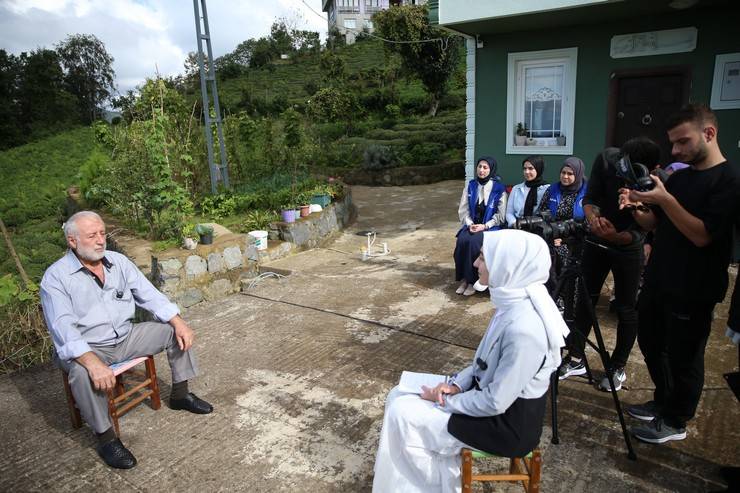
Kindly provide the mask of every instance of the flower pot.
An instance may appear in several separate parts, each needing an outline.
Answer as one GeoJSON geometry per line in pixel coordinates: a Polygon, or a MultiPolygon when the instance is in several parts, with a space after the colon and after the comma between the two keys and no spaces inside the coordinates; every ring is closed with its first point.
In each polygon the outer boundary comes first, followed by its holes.
{"type": "Polygon", "coordinates": [[[300,208],[296,208],[294,211],[294,216],[296,221],[301,217],[300,208]]]}
{"type": "Polygon", "coordinates": [[[515,145],[518,146],[522,146],[526,145],[527,137],[525,136],[516,135],[515,138],[515,145]]]}
{"type": "Polygon", "coordinates": [[[308,205],[302,205],[300,208],[300,217],[307,217],[310,213],[310,206],[308,205]]]}
{"type": "Polygon", "coordinates": [[[295,222],[295,211],[296,210],[292,209],[281,210],[281,217],[283,222],[287,223],[291,223],[295,222]]]}
{"type": "Polygon", "coordinates": [[[316,194],[312,196],[310,203],[313,204],[317,204],[324,208],[330,204],[331,200],[330,196],[327,194],[316,194]]]}
{"type": "Polygon", "coordinates": [[[566,144],[566,137],[564,136],[558,136],[556,139],[558,147],[559,146],[565,146],[566,144]]]}
{"type": "Polygon", "coordinates": [[[529,146],[536,146],[537,144],[537,143],[536,139],[532,138],[527,138],[526,141],[526,145],[529,146]]]}
{"type": "Polygon", "coordinates": [[[200,234],[199,237],[200,241],[198,242],[203,245],[209,245],[213,243],[213,233],[207,233],[205,234],[200,234]]]}

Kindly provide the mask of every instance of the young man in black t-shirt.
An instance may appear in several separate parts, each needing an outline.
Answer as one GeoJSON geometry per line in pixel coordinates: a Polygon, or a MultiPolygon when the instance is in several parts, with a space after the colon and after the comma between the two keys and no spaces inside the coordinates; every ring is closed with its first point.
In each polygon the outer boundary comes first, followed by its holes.
{"type": "MultiPolygon", "coordinates": [[[[627,154],[633,162],[638,162],[652,170],[657,166],[660,156],[660,147],[647,137],[636,137],[625,142],[621,149],[607,148],[596,157],[588,182],[588,189],[583,201],[585,216],[591,229],[583,249],[582,270],[588,291],[588,296],[579,288],[578,303],[575,320],[575,329],[568,337],[569,353],[559,369],[559,379],[587,373],[583,360],[585,341],[591,330],[591,317],[587,303],[588,299],[595,306],[609,271],[613,272],[615,304],[618,319],[616,343],[606,370],[612,372],[615,390],[619,390],[626,379],[625,366],[635,341],[638,327],[637,298],[643,264],[643,242],[645,234],[628,210],[618,208],[618,195],[625,182],[616,175],[616,162],[627,154]]],[[[600,390],[611,391],[610,385],[606,375],[599,383],[600,390]]]]}
{"type": "Polygon", "coordinates": [[[692,165],[673,174],[665,186],[655,177],[655,188],[648,192],[623,190],[620,194],[620,206],[630,208],[634,217],[645,230],[655,230],[655,239],[638,305],[638,342],[655,387],[654,400],[626,409],[632,417],[651,422],[631,428],[633,435],[642,441],[658,443],[686,438],[686,422],[694,417],[701,395],[704,378],[704,353],[711,326],[712,312],[716,303],[724,298],[728,283],[728,268],[732,245],[732,225],[740,191],[740,170],[736,164],[727,162],[721,152],[717,140],[717,119],[706,106],[688,105],[670,118],[667,126],[675,160],[692,165]],[[638,207],[642,202],[652,207],[646,211],[638,207]]]}

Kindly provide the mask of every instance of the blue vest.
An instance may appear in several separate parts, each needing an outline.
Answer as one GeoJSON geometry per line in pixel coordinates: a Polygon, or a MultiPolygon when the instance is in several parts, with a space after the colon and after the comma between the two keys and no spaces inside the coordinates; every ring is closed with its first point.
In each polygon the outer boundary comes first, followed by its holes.
{"type": "MultiPolygon", "coordinates": [[[[484,213],[483,223],[490,221],[497,212],[498,204],[499,201],[505,191],[505,187],[500,181],[500,177],[496,176],[493,180],[494,180],[493,186],[484,213]]],[[[472,219],[475,220],[476,212],[476,208],[478,200],[478,190],[479,186],[477,180],[473,178],[468,185],[468,201],[469,213],[472,219]]],[[[492,227],[489,231],[498,230],[502,227],[500,225],[492,227]]]]}
{"type": "MultiPolygon", "coordinates": [[[[550,187],[549,209],[552,215],[552,218],[555,219],[557,214],[557,210],[562,196],[562,192],[560,186],[560,182],[555,182],[550,187]]],[[[585,215],[583,208],[583,201],[587,187],[587,181],[584,179],[576,197],[573,210],[573,219],[583,219],[585,215]]]]}

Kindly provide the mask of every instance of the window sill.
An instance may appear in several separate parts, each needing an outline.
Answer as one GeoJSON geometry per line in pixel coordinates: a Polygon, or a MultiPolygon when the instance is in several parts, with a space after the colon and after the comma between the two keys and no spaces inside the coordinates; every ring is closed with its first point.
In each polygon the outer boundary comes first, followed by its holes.
{"type": "Polygon", "coordinates": [[[563,146],[552,146],[530,145],[522,145],[520,146],[509,144],[506,149],[506,154],[523,155],[533,155],[537,154],[546,155],[571,155],[573,151],[573,146],[570,144],[563,146]]]}

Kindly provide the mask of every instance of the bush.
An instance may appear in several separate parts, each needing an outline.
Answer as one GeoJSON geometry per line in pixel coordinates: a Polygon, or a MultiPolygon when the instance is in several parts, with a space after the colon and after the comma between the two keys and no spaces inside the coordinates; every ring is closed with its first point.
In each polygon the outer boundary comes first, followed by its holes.
{"type": "Polygon", "coordinates": [[[365,150],[363,154],[363,168],[367,170],[380,170],[395,167],[398,163],[397,156],[391,147],[375,144],[370,144],[365,150]]]}
{"type": "Polygon", "coordinates": [[[404,166],[420,166],[433,165],[438,163],[442,160],[445,149],[443,144],[431,142],[433,143],[421,143],[410,146],[402,155],[401,158],[404,166]]]}
{"type": "Polygon", "coordinates": [[[423,114],[427,112],[429,108],[429,97],[425,94],[414,93],[412,94],[403,94],[401,95],[399,104],[401,109],[404,114],[423,114]]]}

